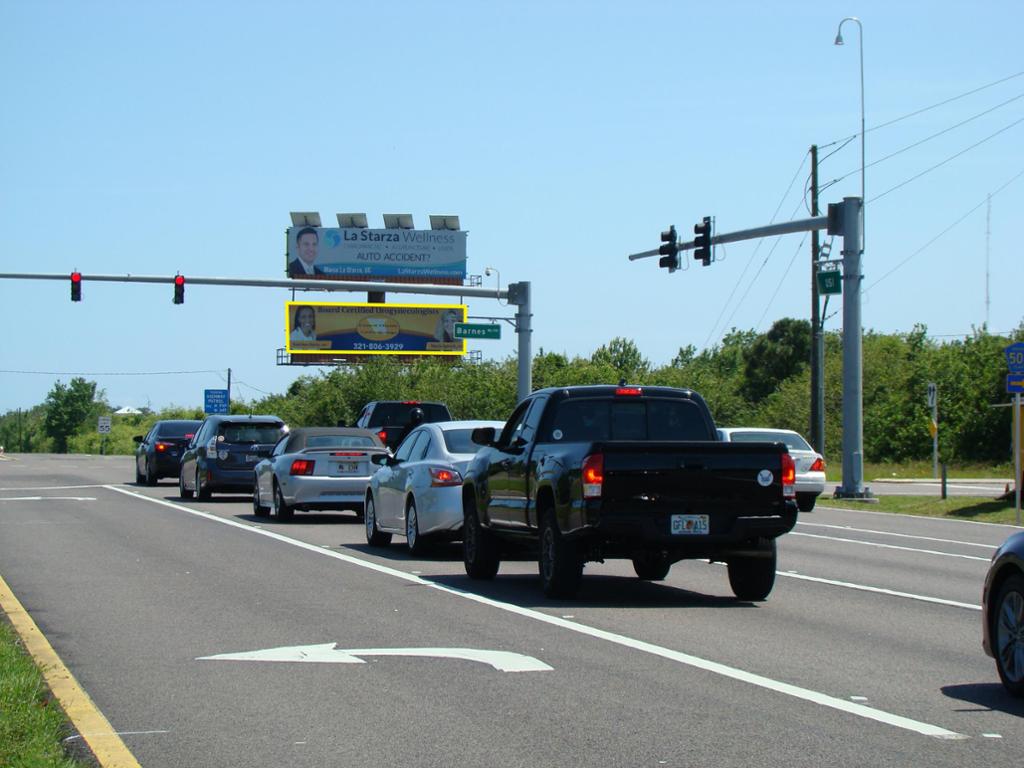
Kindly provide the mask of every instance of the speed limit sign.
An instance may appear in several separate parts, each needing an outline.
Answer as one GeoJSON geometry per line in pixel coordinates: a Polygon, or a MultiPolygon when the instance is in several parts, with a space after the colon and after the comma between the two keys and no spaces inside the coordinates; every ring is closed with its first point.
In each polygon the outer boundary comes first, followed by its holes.
{"type": "Polygon", "coordinates": [[[111,431],[111,416],[100,416],[98,419],[98,434],[109,434],[111,431]]]}

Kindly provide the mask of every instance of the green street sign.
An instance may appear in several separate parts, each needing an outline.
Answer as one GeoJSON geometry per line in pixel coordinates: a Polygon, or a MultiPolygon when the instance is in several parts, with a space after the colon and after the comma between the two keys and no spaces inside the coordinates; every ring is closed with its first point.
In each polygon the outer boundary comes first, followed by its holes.
{"type": "Polygon", "coordinates": [[[817,284],[819,293],[824,295],[831,294],[842,294],[842,276],[840,270],[832,270],[830,271],[819,271],[816,275],[817,284]]]}
{"type": "Polygon", "coordinates": [[[455,338],[472,339],[500,339],[500,333],[501,327],[497,324],[483,324],[455,323],[454,334],[455,338]]]}

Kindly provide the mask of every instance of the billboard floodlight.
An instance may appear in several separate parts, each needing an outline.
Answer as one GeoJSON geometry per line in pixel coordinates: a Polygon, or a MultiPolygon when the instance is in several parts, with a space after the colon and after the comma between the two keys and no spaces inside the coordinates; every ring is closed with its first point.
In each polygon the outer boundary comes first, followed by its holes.
{"type": "Polygon", "coordinates": [[[452,215],[429,215],[431,230],[452,230],[456,231],[460,229],[459,217],[452,215]]]}
{"type": "Polygon", "coordinates": [[[316,227],[321,227],[321,221],[319,212],[291,212],[290,215],[293,227],[303,227],[307,226],[316,227]]]}
{"type": "Polygon", "coordinates": [[[338,213],[337,216],[339,227],[344,228],[368,228],[368,221],[365,213],[338,213]]]}
{"type": "Polygon", "coordinates": [[[383,214],[385,229],[414,229],[413,218],[411,214],[383,214]]]}

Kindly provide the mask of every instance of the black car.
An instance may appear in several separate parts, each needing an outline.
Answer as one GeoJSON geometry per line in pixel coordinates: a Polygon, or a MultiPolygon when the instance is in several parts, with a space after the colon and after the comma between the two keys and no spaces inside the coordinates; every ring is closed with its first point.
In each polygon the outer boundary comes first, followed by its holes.
{"type": "Polygon", "coordinates": [[[1010,536],[999,548],[994,555],[985,580],[982,603],[983,647],[986,653],[995,659],[998,673],[1005,688],[1014,696],[1024,696],[1024,532],[1018,532],[1010,536]]]}
{"type": "Polygon", "coordinates": [[[132,437],[137,445],[135,453],[135,480],[137,484],[155,485],[161,477],[178,477],[181,456],[184,449],[192,438],[202,422],[198,420],[161,420],[156,422],[145,436],[140,435],[132,437]]]}
{"type": "Polygon", "coordinates": [[[358,416],[355,427],[374,430],[389,449],[394,450],[408,431],[421,423],[433,423],[453,420],[447,405],[439,402],[423,402],[412,400],[398,401],[394,399],[368,402],[358,416]]]}
{"type": "Polygon", "coordinates": [[[253,491],[253,470],[257,463],[270,455],[274,446],[288,429],[280,418],[270,415],[215,415],[206,417],[182,456],[179,473],[179,492],[182,499],[197,497],[205,500],[213,492],[231,491],[249,493],[253,491]]]}

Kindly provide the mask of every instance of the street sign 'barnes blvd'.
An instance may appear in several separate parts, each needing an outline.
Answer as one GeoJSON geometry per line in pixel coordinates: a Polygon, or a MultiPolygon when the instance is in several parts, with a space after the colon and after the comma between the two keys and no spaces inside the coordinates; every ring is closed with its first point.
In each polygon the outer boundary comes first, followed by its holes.
{"type": "Polygon", "coordinates": [[[474,339],[500,339],[500,325],[494,324],[481,324],[455,323],[454,334],[455,338],[474,339]]]}

